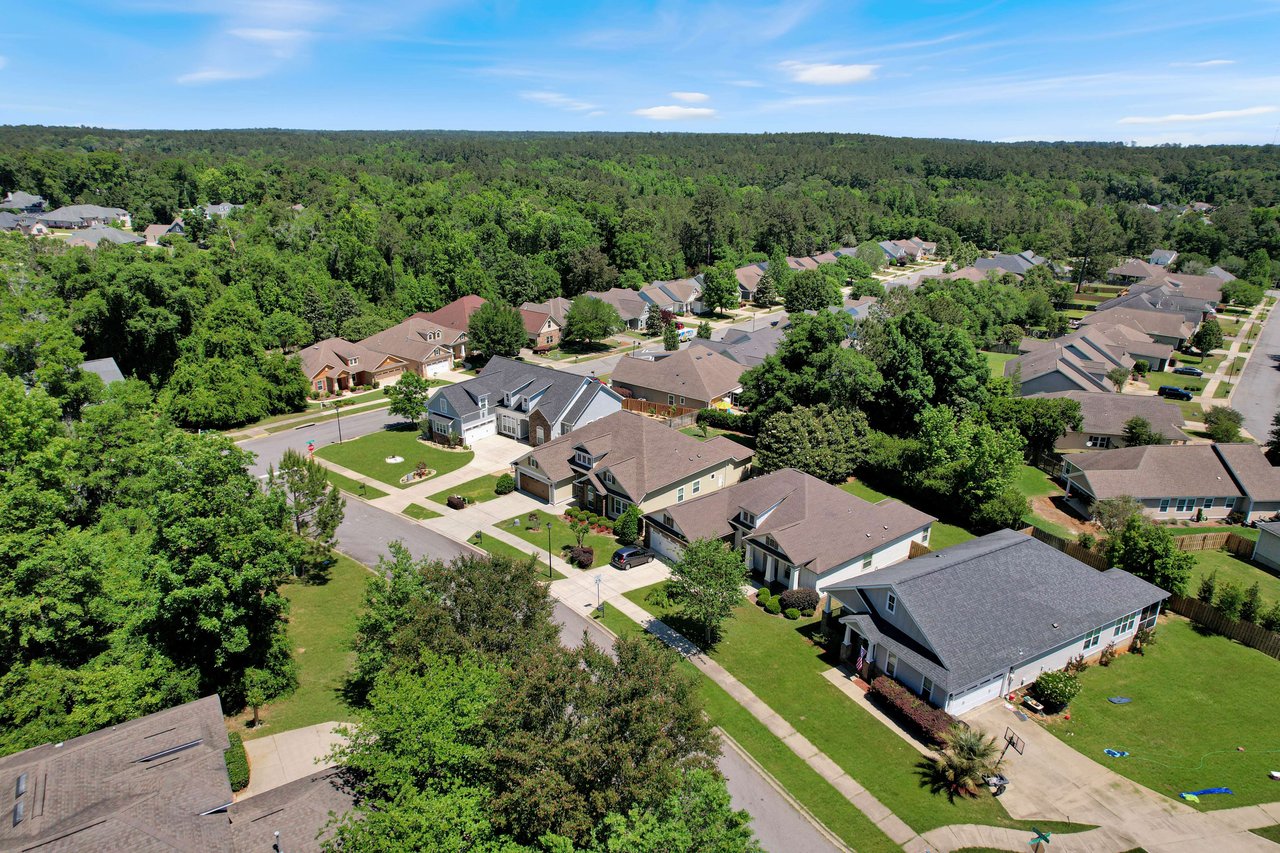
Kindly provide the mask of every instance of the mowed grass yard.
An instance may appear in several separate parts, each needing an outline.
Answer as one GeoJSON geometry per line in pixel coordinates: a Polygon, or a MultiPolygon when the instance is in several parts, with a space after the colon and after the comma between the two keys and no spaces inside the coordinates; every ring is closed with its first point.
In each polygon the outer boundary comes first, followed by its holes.
{"type": "Polygon", "coordinates": [[[1216,571],[1218,585],[1229,582],[1234,584],[1246,591],[1255,583],[1259,584],[1261,596],[1267,602],[1280,601],[1280,577],[1268,571],[1260,565],[1238,557],[1224,550],[1192,552],[1197,562],[1188,588],[1189,594],[1194,595],[1202,578],[1216,571]]]}
{"type": "MultiPolygon", "coordinates": [[[[817,627],[818,618],[791,620],[769,614],[749,603],[736,610],[711,656],[917,832],[955,823],[973,823],[1027,829],[1032,823],[1012,820],[996,798],[985,792],[974,798],[949,799],[945,794],[932,793],[923,771],[922,757],[916,750],[821,676],[834,664],[811,639],[817,627]]],[[[675,627],[680,622],[667,607],[649,602],[649,595],[659,584],[626,593],[626,597],[675,627]]],[[[1067,827],[1053,826],[1055,832],[1067,827]]],[[[859,851],[868,846],[858,843],[859,851]]]]}
{"type": "Polygon", "coordinates": [[[317,456],[397,488],[405,488],[408,484],[400,483],[400,477],[413,471],[421,460],[439,476],[465,466],[475,455],[470,451],[445,450],[420,441],[418,427],[407,424],[404,429],[387,429],[344,442],[327,446],[316,451],[317,456]],[[397,455],[404,461],[388,464],[385,459],[397,455]]]}
{"type": "MultiPolygon", "coordinates": [[[[526,529],[530,524],[528,516],[522,515],[502,522],[500,529],[519,537],[545,553],[548,543],[547,522],[551,523],[551,549],[553,554],[563,557],[563,549],[567,546],[576,546],[577,541],[565,520],[560,516],[538,510],[535,530],[526,529]]],[[[585,536],[584,544],[594,549],[592,568],[607,564],[618,545],[616,539],[612,536],[591,532],[585,536]]]]}
{"type": "Polygon", "coordinates": [[[499,479],[499,475],[483,475],[474,479],[432,495],[428,499],[436,503],[445,504],[450,495],[460,495],[467,498],[472,503],[479,503],[494,499],[499,496],[494,492],[499,479]]]}
{"type": "MultiPolygon", "coordinates": [[[[938,521],[931,525],[929,547],[934,551],[973,539],[974,535],[962,527],[938,521]]],[[[872,503],[877,503],[886,499],[898,500],[877,490],[858,480],[852,480],[843,484],[839,488],[872,503]]]]}
{"type": "Polygon", "coordinates": [[[1007,362],[1018,356],[1015,354],[997,353],[984,351],[983,354],[986,357],[992,377],[1000,377],[1004,376],[1004,369],[1007,362]]]}
{"type": "Polygon", "coordinates": [[[1206,796],[1194,807],[1203,810],[1230,808],[1277,800],[1276,784],[1266,774],[1280,766],[1280,742],[1276,740],[1275,690],[1280,681],[1280,661],[1220,636],[1203,634],[1187,620],[1170,616],[1157,627],[1157,643],[1143,655],[1122,655],[1108,668],[1093,666],[1081,675],[1082,691],[1070,706],[1071,720],[1052,723],[1048,729],[1076,750],[1136,782],[1175,799],[1181,792],[1213,787],[1230,787],[1235,794],[1206,796]],[[1103,752],[1108,748],[1130,752],[1128,759],[1109,759],[1103,752]],[[1130,697],[1131,704],[1113,705],[1106,700],[1112,696],[1130,697]]]}
{"type": "Polygon", "coordinates": [[[294,692],[260,708],[260,727],[246,728],[253,715],[247,711],[235,717],[234,728],[249,739],[331,721],[351,721],[355,717],[343,697],[344,682],[354,660],[352,641],[355,635],[357,614],[361,607],[367,582],[372,576],[366,567],[334,551],[335,562],[324,584],[311,584],[299,581],[284,585],[283,593],[290,603],[287,629],[291,650],[297,665],[298,685],[294,692]]]}

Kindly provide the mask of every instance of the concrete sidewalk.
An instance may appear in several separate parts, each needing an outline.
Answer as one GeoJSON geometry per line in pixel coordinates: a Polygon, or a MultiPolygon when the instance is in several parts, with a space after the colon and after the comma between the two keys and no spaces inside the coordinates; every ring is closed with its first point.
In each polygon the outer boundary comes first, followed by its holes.
{"type": "Polygon", "coordinates": [[[238,801],[310,775],[330,765],[326,758],[333,748],[346,741],[334,731],[341,723],[329,722],[284,732],[275,735],[244,741],[250,767],[250,785],[235,796],[238,801]]]}

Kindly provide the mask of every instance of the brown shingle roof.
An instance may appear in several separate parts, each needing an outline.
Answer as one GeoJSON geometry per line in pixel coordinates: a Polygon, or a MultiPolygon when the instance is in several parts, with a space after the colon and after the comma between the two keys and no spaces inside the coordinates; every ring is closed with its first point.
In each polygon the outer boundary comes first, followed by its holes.
{"type": "Polygon", "coordinates": [[[530,309],[521,308],[519,309],[526,333],[530,336],[536,336],[543,328],[550,316],[547,312],[530,309]]]}
{"type": "Polygon", "coordinates": [[[1175,497],[1228,497],[1242,495],[1212,445],[1152,445],[1072,454],[1066,461],[1083,472],[1084,485],[1096,500],[1128,495],[1140,499],[1175,497]]]}
{"type": "Polygon", "coordinates": [[[1241,443],[1214,445],[1216,452],[1247,495],[1256,501],[1269,502],[1280,501],[1280,470],[1270,464],[1262,448],[1258,445],[1241,443]]]}
{"type": "Polygon", "coordinates": [[[327,366],[351,372],[366,371],[373,371],[388,358],[397,358],[381,352],[374,351],[359,343],[354,343],[341,338],[330,338],[314,344],[300,351],[299,354],[304,374],[310,379],[314,377],[327,366]],[[347,365],[351,359],[357,359],[357,365],[347,365]]]}
{"type": "Polygon", "coordinates": [[[1170,311],[1146,310],[1134,307],[1115,307],[1088,314],[1080,321],[1082,326],[1090,326],[1096,323],[1124,324],[1146,334],[1185,340],[1191,336],[1192,330],[1182,313],[1170,311]]]}
{"type": "Polygon", "coordinates": [[[485,304],[485,300],[481,297],[474,295],[465,295],[435,311],[417,314],[413,316],[424,318],[447,328],[462,332],[467,330],[470,317],[478,308],[485,304]]]}
{"type": "Polygon", "coordinates": [[[732,441],[720,437],[704,442],[668,427],[653,419],[620,410],[534,449],[519,459],[533,457],[540,469],[556,482],[588,474],[586,470],[571,464],[578,447],[582,447],[597,460],[591,472],[597,477],[607,469],[625,493],[635,502],[642,502],[648,494],[662,491],[700,471],[720,466],[731,460],[742,461],[752,456],[752,451],[732,441]]]}
{"type": "Polygon", "coordinates": [[[714,401],[738,389],[745,366],[709,349],[701,347],[690,347],[653,360],[631,357],[620,358],[611,376],[612,383],[636,386],[701,401],[714,401]]]}
{"type": "Polygon", "coordinates": [[[460,333],[414,315],[399,324],[360,341],[359,345],[375,352],[412,360],[421,363],[428,362],[443,355],[442,348],[457,343],[460,333]]]}

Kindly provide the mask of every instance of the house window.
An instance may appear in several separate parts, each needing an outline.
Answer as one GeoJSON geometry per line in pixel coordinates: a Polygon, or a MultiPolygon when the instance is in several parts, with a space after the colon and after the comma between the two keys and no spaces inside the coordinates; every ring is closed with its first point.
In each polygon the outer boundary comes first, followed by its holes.
{"type": "Polygon", "coordinates": [[[675,405],[675,395],[668,394],[668,405],[675,405]]]}
{"type": "Polygon", "coordinates": [[[1085,635],[1084,639],[1083,650],[1087,651],[1097,646],[1100,640],[1101,629],[1099,628],[1093,630],[1085,635]]]}
{"type": "Polygon", "coordinates": [[[921,540],[921,544],[926,545],[926,547],[929,543],[930,535],[930,529],[926,528],[923,532],[921,540]]]}
{"type": "Polygon", "coordinates": [[[1208,497],[1203,499],[1203,506],[1205,509],[1209,509],[1214,508],[1215,498],[1211,497],[1208,497]]]}
{"type": "Polygon", "coordinates": [[[682,406],[686,405],[685,404],[685,397],[681,395],[679,399],[679,404],[682,406]]]}
{"type": "Polygon", "coordinates": [[[354,366],[358,365],[359,360],[357,356],[356,358],[351,358],[347,360],[347,366],[354,366]]]}
{"type": "Polygon", "coordinates": [[[1159,506],[1159,512],[1163,514],[1169,511],[1170,504],[1170,500],[1166,498],[1161,498],[1159,506]]]}
{"type": "MultiPolygon", "coordinates": [[[[536,458],[530,457],[526,460],[528,466],[533,469],[537,469],[539,468],[536,458]]],[[[540,434],[538,438],[541,438],[540,434]]]]}
{"type": "Polygon", "coordinates": [[[1226,497],[1223,504],[1224,508],[1229,510],[1234,509],[1236,501],[1236,497],[1226,497]]]}
{"type": "Polygon", "coordinates": [[[754,528],[756,521],[755,515],[745,510],[741,510],[739,513],[739,518],[743,524],[749,527],[754,528]]]}
{"type": "Polygon", "coordinates": [[[871,569],[873,561],[873,554],[868,554],[863,557],[862,564],[862,570],[867,571],[871,569]]]}
{"type": "Polygon", "coordinates": [[[1086,447],[1107,449],[1111,448],[1111,440],[1109,436],[1101,436],[1089,435],[1086,443],[1086,447]]]}
{"type": "Polygon", "coordinates": [[[896,595],[891,592],[887,594],[886,603],[886,609],[888,613],[892,614],[896,612],[896,604],[897,602],[896,595]]]}
{"type": "Polygon", "coordinates": [[[1114,636],[1120,636],[1127,633],[1133,629],[1139,614],[1137,611],[1129,614],[1119,621],[1118,621],[1114,632],[1114,636]]]}
{"type": "Polygon", "coordinates": [[[1195,498],[1187,497],[1178,497],[1175,502],[1175,512],[1181,513],[1191,511],[1195,506],[1195,498]]]}
{"type": "Polygon", "coordinates": [[[697,495],[700,491],[700,480],[695,480],[692,484],[691,493],[697,495]]]}
{"type": "Polygon", "coordinates": [[[792,573],[792,565],[783,563],[783,581],[789,584],[791,579],[792,573]]]}
{"type": "Polygon", "coordinates": [[[479,408],[481,417],[487,416],[488,412],[488,399],[487,395],[481,395],[477,401],[479,408]]]}
{"type": "Polygon", "coordinates": [[[893,653],[888,653],[885,664],[885,673],[890,677],[896,676],[897,656],[893,653]]]}
{"type": "Polygon", "coordinates": [[[921,697],[927,701],[932,701],[932,695],[934,688],[934,684],[931,679],[927,677],[922,678],[921,697]]]}
{"type": "Polygon", "coordinates": [[[685,486],[680,486],[677,490],[677,502],[683,502],[685,495],[685,486]]]}
{"type": "Polygon", "coordinates": [[[603,482],[610,485],[614,483],[614,478],[610,472],[606,471],[600,476],[603,482]]]}
{"type": "Polygon", "coordinates": [[[583,451],[577,451],[574,458],[575,464],[587,468],[592,467],[593,460],[591,455],[583,451]]]}
{"type": "Polygon", "coordinates": [[[316,381],[315,386],[316,390],[320,391],[324,390],[324,385],[323,381],[316,381]]]}
{"type": "Polygon", "coordinates": [[[610,514],[614,517],[622,515],[625,510],[627,505],[626,502],[614,496],[610,496],[609,500],[610,504],[610,514]]]}

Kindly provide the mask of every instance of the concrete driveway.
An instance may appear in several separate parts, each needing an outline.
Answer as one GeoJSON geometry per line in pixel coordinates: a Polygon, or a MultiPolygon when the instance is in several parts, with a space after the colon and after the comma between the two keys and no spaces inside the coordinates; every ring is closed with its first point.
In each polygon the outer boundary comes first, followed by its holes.
{"type": "Polygon", "coordinates": [[[235,796],[238,801],[308,776],[330,765],[325,759],[335,746],[346,741],[335,732],[340,723],[329,722],[284,732],[278,734],[245,741],[244,745],[250,764],[250,785],[235,796]]]}

